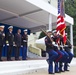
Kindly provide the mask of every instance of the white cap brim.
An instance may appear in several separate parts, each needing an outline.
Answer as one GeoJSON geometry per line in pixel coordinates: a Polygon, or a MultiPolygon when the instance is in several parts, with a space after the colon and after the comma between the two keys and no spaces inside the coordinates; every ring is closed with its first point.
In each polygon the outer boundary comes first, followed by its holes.
{"type": "Polygon", "coordinates": [[[0,28],[4,28],[6,26],[0,26],[0,28]]]}
{"type": "Polygon", "coordinates": [[[29,31],[27,30],[27,29],[23,31],[25,32],[29,31]]]}
{"type": "Polygon", "coordinates": [[[13,26],[9,26],[8,29],[13,29],[13,26]]]}

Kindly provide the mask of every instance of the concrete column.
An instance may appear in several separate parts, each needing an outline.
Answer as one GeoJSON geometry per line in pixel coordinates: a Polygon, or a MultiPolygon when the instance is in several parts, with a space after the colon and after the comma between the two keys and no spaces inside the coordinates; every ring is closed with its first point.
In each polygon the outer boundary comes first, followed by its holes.
{"type": "MultiPolygon", "coordinates": [[[[73,45],[73,25],[70,25],[70,40],[73,47],[73,45]]],[[[74,53],[73,50],[73,48],[72,46],[71,52],[74,53]]]]}
{"type": "Polygon", "coordinates": [[[49,14],[49,30],[52,30],[52,16],[53,15],[49,14]]]}

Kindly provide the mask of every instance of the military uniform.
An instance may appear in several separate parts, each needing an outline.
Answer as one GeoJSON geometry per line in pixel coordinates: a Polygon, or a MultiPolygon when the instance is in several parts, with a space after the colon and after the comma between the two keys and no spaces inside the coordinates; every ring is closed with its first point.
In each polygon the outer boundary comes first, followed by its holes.
{"type": "Polygon", "coordinates": [[[48,61],[49,59],[49,66],[48,70],[49,74],[53,74],[53,61],[55,61],[57,56],[58,56],[58,53],[54,51],[54,47],[51,40],[49,39],[51,38],[46,37],[45,40],[46,48],[46,52],[47,52],[49,56],[48,61]]]}
{"type": "MultiPolygon", "coordinates": [[[[2,48],[3,48],[5,35],[3,31],[0,30],[0,62],[1,60],[2,52],[2,48]]],[[[4,27],[4,26],[0,26],[1,27],[5,28],[4,27]]]]}
{"type": "Polygon", "coordinates": [[[62,72],[66,71],[65,70],[63,64],[64,62],[64,64],[67,63],[68,58],[69,56],[67,52],[63,50],[65,49],[63,48],[64,46],[63,38],[61,36],[60,38],[60,50],[63,54],[64,52],[64,58],[63,56],[62,62],[60,62],[59,66],[59,70],[62,72]],[[63,68],[62,69],[62,67],[63,67],[63,68]]]}
{"type": "Polygon", "coordinates": [[[67,71],[68,71],[68,63],[71,63],[73,56],[74,58],[74,54],[72,54],[70,50],[72,46],[71,46],[70,42],[66,41],[66,43],[64,47],[64,49],[68,54],[68,56],[69,54],[68,59],[64,65],[64,70],[67,71]]]}
{"type": "Polygon", "coordinates": [[[7,52],[7,59],[8,61],[11,60],[11,55],[13,48],[14,36],[12,32],[8,32],[6,36],[6,42],[8,47],[7,52]]]}
{"type": "Polygon", "coordinates": [[[60,38],[59,35],[54,36],[56,35],[53,36],[53,41],[55,42],[54,46],[54,50],[58,53],[58,56],[55,61],[55,73],[59,73],[60,71],[59,72],[58,62],[62,62],[63,56],[64,58],[64,53],[63,53],[58,49],[58,45],[57,40],[60,38]]]}
{"type": "Polygon", "coordinates": [[[27,46],[28,36],[24,34],[22,37],[22,43],[23,47],[22,54],[22,59],[25,60],[26,60],[27,54],[27,46]]]}
{"type": "Polygon", "coordinates": [[[15,60],[19,60],[20,49],[21,45],[22,38],[21,34],[17,34],[19,33],[15,34],[15,39],[14,37],[15,41],[16,48],[15,53],[15,60]]]}

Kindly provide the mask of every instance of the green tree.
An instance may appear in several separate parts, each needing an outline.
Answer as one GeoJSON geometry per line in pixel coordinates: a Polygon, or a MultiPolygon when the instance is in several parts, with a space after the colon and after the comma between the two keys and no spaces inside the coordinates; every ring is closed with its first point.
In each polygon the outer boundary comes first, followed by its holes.
{"type": "Polygon", "coordinates": [[[42,32],[41,31],[39,38],[39,39],[45,37],[43,36],[47,36],[42,32]]]}
{"type": "MultiPolygon", "coordinates": [[[[65,13],[69,15],[74,18],[73,33],[73,37],[74,37],[73,41],[76,41],[76,0],[66,0],[65,3],[65,13]]],[[[70,31],[69,25],[66,30],[68,33],[69,34],[70,33],[69,29],[70,31]]],[[[74,42],[75,47],[76,46],[76,42],[74,42]]]]}
{"type": "Polygon", "coordinates": [[[66,13],[74,18],[76,14],[75,12],[76,10],[76,0],[66,0],[65,3],[65,11],[66,13]]]}
{"type": "MultiPolygon", "coordinates": [[[[75,43],[76,39],[76,0],[66,0],[65,3],[65,12],[69,15],[73,17],[74,19],[73,32],[73,36],[74,46],[76,46],[76,41],[75,43]]],[[[76,58],[76,47],[74,47],[74,55],[76,58]]],[[[68,26],[66,30],[68,33],[69,34],[71,32],[69,31],[70,29],[68,26]]]]}

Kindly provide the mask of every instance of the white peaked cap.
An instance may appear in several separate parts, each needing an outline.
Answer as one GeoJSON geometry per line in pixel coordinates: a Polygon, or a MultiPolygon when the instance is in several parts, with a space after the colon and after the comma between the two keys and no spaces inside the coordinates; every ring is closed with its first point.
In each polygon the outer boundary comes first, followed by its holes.
{"type": "Polygon", "coordinates": [[[29,30],[25,29],[24,32],[27,32],[29,30]]]}
{"type": "Polygon", "coordinates": [[[51,30],[47,30],[46,32],[53,32],[51,30]]]}
{"type": "Polygon", "coordinates": [[[0,28],[4,28],[6,26],[1,25],[3,26],[0,26],[0,28]]]}
{"type": "Polygon", "coordinates": [[[13,30],[13,26],[9,26],[8,29],[12,28],[13,30]]]}
{"type": "Polygon", "coordinates": [[[55,33],[58,31],[54,30],[51,32],[55,33]]]}

